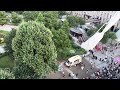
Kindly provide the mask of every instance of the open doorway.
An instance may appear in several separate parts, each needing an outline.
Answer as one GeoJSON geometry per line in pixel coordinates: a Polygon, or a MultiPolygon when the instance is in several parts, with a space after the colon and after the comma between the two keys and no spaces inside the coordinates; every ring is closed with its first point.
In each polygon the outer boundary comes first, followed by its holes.
{"type": "Polygon", "coordinates": [[[113,32],[115,27],[116,26],[112,26],[110,30],[113,32]]]}

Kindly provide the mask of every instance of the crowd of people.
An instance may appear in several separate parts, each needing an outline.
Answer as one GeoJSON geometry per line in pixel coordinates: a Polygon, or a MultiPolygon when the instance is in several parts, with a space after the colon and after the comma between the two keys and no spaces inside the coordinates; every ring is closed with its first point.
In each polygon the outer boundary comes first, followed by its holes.
{"type": "Polygon", "coordinates": [[[120,64],[113,62],[112,63],[107,66],[109,67],[104,67],[100,70],[94,73],[89,77],[92,79],[120,79],[120,64]]]}
{"type": "Polygon", "coordinates": [[[114,58],[114,50],[119,48],[120,44],[120,43],[117,43],[113,44],[109,44],[108,48],[107,46],[103,48],[102,52],[101,50],[102,54],[106,54],[104,53],[108,52],[112,53],[110,58],[110,55],[108,58],[107,54],[105,58],[100,58],[98,59],[97,56],[95,56],[93,51],[90,51],[92,55],[92,58],[95,60],[100,60],[98,61],[105,62],[109,65],[106,67],[104,67],[100,70],[94,73],[89,77],[83,78],[84,79],[120,79],[120,63],[115,61],[114,58]]]}
{"type": "MultiPolygon", "coordinates": [[[[120,79],[120,62],[115,61],[114,58],[115,60],[115,55],[114,53],[116,49],[120,48],[120,43],[114,43],[116,44],[111,44],[104,46],[102,50],[100,52],[101,54],[105,54],[106,56],[102,58],[98,57],[95,55],[97,53],[93,50],[90,50],[91,55],[89,56],[93,59],[91,60],[98,60],[102,62],[107,64],[107,66],[102,68],[103,69],[100,69],[92,74],[92,75],[89,76],[82,79],[120,79]],[[110,53],[109,54],[109,56],[107,56],[106,52],[110,53]]],[[[77,74],[71,73],[69,73],[68,76],[74,78],[74,77],[78,77],[78,72],[77,74]]],[[[85,67],[85,64],[81,62],[79,65],[80,65],[82,71],[85,67]]],[[[92,67],[91,68],[92,70],[95,66],[95,63],[93,63],[91,62],[92,67]]],[[[63,77],[65,77],[65,72],[64,74],[63,70],[59,70],[63,72],[62,73],[63,77]]],[[[86,72],[87,75],[89,73],[89,69],[87,69],[86,72]]]]}

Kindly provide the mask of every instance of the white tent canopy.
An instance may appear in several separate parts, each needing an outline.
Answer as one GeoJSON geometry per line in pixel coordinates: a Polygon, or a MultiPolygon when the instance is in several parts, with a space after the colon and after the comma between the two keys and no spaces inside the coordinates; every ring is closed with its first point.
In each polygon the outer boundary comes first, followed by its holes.
{"type": "Polygon", "coordinates": [[[107,24],[107,25],[100,34],[100,32],[98,32],[99,30],[91,37],[85,42],[84,41],[81,45],[81,47],[88,51],[90,50],[94,50],[93,49],[100,41],[103,37],[106,32],[115,24],[117,23],[117,22],[120,18],[120,11],[117,11],[110,20],[107,24]]]}
{"type": "Polygon", "coordinates": [[[120,28],[116,33],[116,34],[117,39],[115,40],[120,41],[120,28]]]}

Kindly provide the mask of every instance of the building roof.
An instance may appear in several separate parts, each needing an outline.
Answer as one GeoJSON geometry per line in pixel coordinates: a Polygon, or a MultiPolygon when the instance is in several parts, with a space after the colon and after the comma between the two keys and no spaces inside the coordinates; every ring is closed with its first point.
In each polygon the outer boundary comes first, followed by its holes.
{"type": "Polygon", "coordinates": [[[70,62],[73,62],[78,59],[82,59],[83,58],[79,55],[75,55],[77,56],[74,56],[68,59],[70,62]]]}
{"type": "Polygon", "coordinates": [[[80,28],[71,28],[70,31],[80,34],[85,33],[84,29],[80,28]]]}

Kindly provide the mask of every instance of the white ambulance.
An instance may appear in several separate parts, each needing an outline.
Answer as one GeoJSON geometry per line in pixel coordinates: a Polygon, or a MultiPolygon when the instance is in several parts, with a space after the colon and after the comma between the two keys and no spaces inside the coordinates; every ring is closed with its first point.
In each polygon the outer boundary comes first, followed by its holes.
{"type": "Polygon", "coordinates": [[[82,57],[79,55],[75,55],[77,56],[74,56],[68,59],[69,60],[65,62],[65,65],[69,67],[74,66],[75,66],[80,63],[82,62],[82,57]]]}

